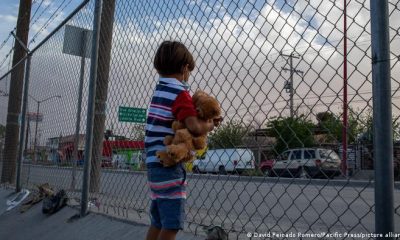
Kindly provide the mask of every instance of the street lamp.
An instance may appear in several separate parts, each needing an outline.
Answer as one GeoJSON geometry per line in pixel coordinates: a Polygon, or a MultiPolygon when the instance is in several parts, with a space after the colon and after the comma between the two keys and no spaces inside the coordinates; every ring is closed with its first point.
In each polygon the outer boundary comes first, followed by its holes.
{"type": "Polygon", "coordinates": [[[36,163],[35,162],[36,158],[36,152],[37,136],[38,118],[39,114],[40,104],[50,100],[54,98],[61,98],[61,95],[55,95],[42,100],[38,100],[29,94],[27,95],[32,98],[37,104],[36,119],[35,131],[34,140],[34,144],[33,155],[32,162],[36,163]]]}

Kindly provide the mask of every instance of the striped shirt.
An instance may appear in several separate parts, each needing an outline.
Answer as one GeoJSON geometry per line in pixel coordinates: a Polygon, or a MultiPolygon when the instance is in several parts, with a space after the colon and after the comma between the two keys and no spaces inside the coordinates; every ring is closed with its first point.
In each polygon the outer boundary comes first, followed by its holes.
{"type": "Polygon", "coordinates": [[[171,127],[174,120],[183,120],[189,116],[195,116],[197,115],[191,98],[183,83],[173,78],[160,78],[155,90],[148,112],[145,139],[146,159],[146,163],[159,162],[156,156],[156,151],[165,150],[164,139],[167,135],[175,135],[171,127]]]}
{"type": "Polygon", "coordinates": [[[156,151],[161,151],[167,149],[163,142],[166,135],[174,135],[172,128],[172,123],[175,119],[181,121],[190,116],[196,116],[197,114],[190,96],[183,83],[173,78],[160,78],[155,90],[148,112],[146,128],[145,140],[146,160],[148,176],[148,182],[151,194],[151,199],[173,199],[186,198],[186,184],[184,170],[180,164],[173,167],[164,168],[160,163],[156,155],[156,151]]]}

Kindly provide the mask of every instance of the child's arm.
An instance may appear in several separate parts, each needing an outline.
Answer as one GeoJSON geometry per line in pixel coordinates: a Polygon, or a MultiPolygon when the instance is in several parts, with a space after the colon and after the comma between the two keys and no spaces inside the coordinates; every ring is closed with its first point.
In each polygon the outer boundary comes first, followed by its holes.
{"type": "Polygon", "coordinates": [[[193,103],[191,97],[187,91],[183,91],[183,92],[179,94],[174,103],[172,107],[172,111],[176,119],[177,120],[183,122],[188,129],[194,136],[198,136],[203,135],[210,131],[212,131],[214,127],[214,123],[212,120],[206,121],[202,120],[197,117],[197,112],[193,103]]]}

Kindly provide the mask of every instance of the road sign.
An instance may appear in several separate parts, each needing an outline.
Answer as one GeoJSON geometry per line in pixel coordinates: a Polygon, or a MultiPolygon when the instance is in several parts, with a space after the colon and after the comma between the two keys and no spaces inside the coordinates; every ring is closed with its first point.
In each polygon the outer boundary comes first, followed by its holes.
{"type": "Polygon", "coordinates": [[[90,58],[91,52],[91,45],[92,31],[87,29],[77,27],[69,25],[66,25],[65,29],[63,47],[62,53],[78,56],[88,58],[90,58]],[[83,46],[85,49],[83,53],[82,51],[83,46]],[[87,41],[83,42],[83,40],[84,39],[87,41]],[[83,34],[87,34],[84,37],[83,34]]]}
{"type": "Polygon", "coordinates": [[[133,108],[129,107],[119,106],[118,116],[120,122],[126,122],[145,123],[146,121],[146,109],[140,108],[133,108]]]}

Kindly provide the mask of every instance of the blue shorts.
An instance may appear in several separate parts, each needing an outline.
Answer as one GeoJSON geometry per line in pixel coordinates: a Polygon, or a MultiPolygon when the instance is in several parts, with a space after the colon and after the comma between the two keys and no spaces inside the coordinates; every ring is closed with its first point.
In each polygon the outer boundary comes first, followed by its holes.
{"type": "Polygon", "coordinates": [[[183,228],[185,218],[185,214],[186,182],[185,172],[182,165],[178,165],[166,168],[159,163],[149,163],[147,166],[148,179],[152,201],[151,202],[150,212],[151,220],[151,225],[161,229],[178,230],[183,228]]]}
{"type": "Polygon", "coordinates": [[[183,230],[185,217],[185,212],[184,208],[185,204],[185,199],[156,199],[152,200],[150,209],[151,221],[151,225],[156,227],[160,229],[177,230],[183,230]]]}

